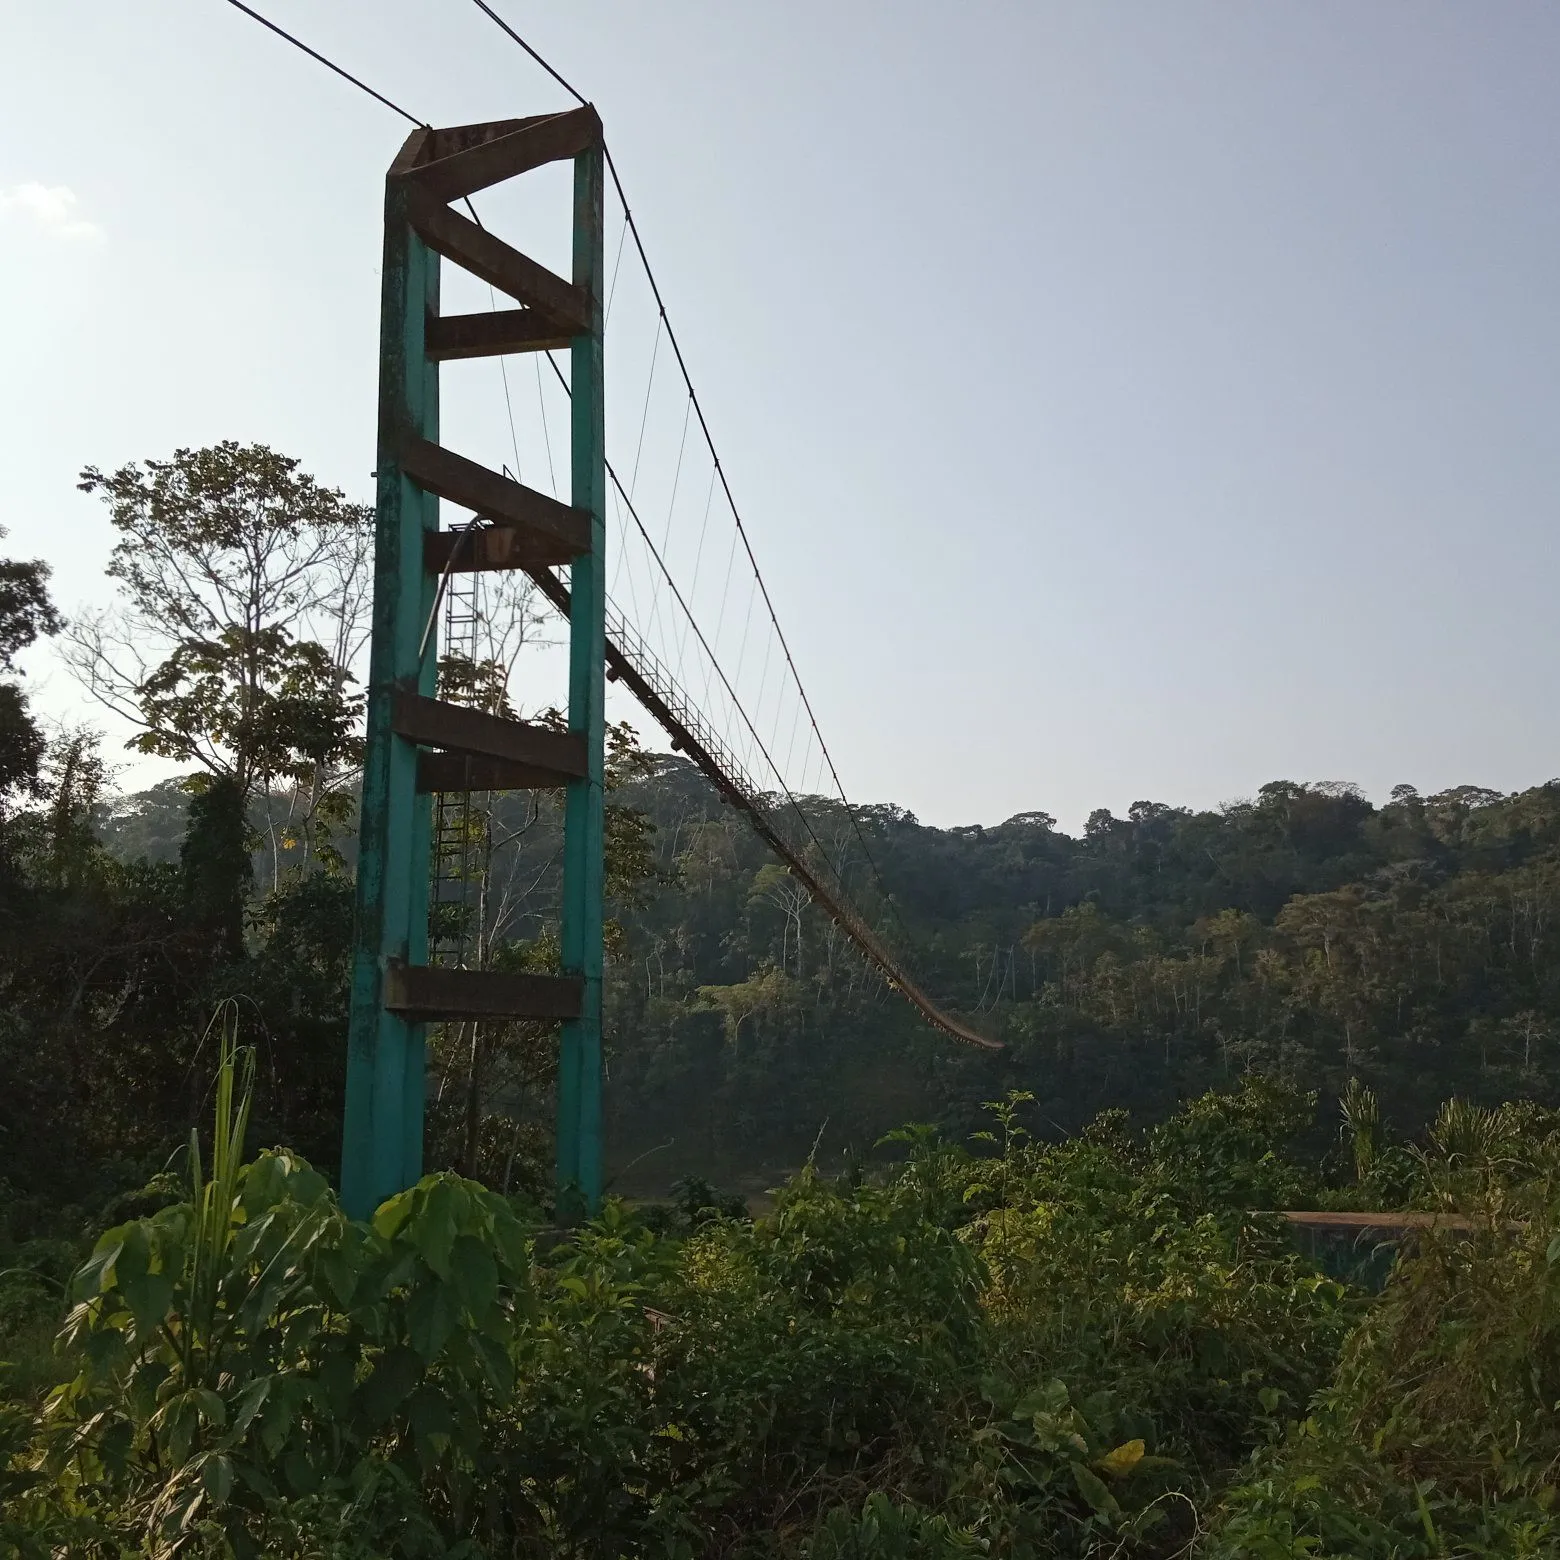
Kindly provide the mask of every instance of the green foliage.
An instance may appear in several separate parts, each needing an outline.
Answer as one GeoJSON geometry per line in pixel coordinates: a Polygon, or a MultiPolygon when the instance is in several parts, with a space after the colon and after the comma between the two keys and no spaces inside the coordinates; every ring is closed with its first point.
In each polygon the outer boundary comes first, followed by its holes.
{"type": "Polygon", "coordinates": [[[673,1184],[669,1202],[640,1203],[635,1209],[635,1216],[645,1228],[659,1235],[685,1235],[712,1221],[724,1219],[747,1219],[749,1215],[746,1199],[738,1194],[724,1194],[702,1176],[682,1177],[673,1184]]]}
{"type": "Polygon", "coordinates": [[[1316,1190],[1316,1178],[1287,1153],[1314,1123],[1317,1098],[1261,1077],[1246,1077],[1233,1092],[1212,1092],[1192,1101],[1152,1132],[1151,1159],[1161,1178],[1165,1195],[1189,1215],[1224,1209],[1282,1209],[1308,1206],[1316,1190]]]}
{"type": "Polygon", "coordinates": [[[1340,1111],[1343,1118],[1343,1129],[1351,1153],[1357,1181],[1364,1182],[1370,1177],[1377,1163],[1379,1152],[1380,1120],[1379,1103],[1373,1090],[1360,1084],[1359,1079],[1351,1078],[1340,1100],[1340,1111]]]}
{"type": "Polygon", "coordinates": [[[191,919],[206,932],[219,956],[231,960],[242,956],[244,915],[254,874],[243,792],[235,777],[221,776],[206,780],[193,794],[189,805],[187,828],[180,852],[181,891],[191,919]]]}
{"type": "Polygon", "coordinates": [[[169,459],[127,464],[109,475],[89,466],[78,485],[104,499],[117,537],[107,572],[119,586],[119,602],[107,613],[81,616],[66,632],[66,659],[90,693],[140,728],[130,746],[234,779],[246,802],[255,787],[289,783],[309,793],[311,824],[320,804],[357,757],[360,699],[348,693],[351,661],[361,641],[371,512],[298,470],[298,462],[264,446],[225,441],[200,450],[179,449],[169,459]]]}
{"type": "MultiPolygon", "coordinates": [[[[49,598],[47,583],[52,570],[41,560],[0,559],[0,672],[10,673],[14,670],[15,656],[42,636],[58,632],[62,621],[49,598]]],[[[8,533],[0,527],[0,538],[8,533]]]]}
{"type": "MultiPolygon", "coordinates": [[[[40,560],[0,559],[0,678],[8,679],[0,682],[0,803],[11,793],[33,786],[46,747],[43,735],[28,710],[26,697],[11,677],[17,674],[15,657],[40,637],[58,632],[62,622],[48,595],[49,566],[40,560]]],[[[0,539],[7,533],[0,526],[0,539]]]]}
{"type": "Polygon", "coordinates": [[[43,732],[31,715],[25,694],[14,682],[0,682],[0,798],[8,798],[12,793],[29,790],[35,785],[46,748],[43,732]]]}
{"type": "Polygon", "coordinates": [[[914,1433],[980,1361],[979,1258],[952,1232],[925,1220],[913,1188],[831,1186],[806,1170],[784,1190],[774,1216],[754,1223],[724,1222],[703,1225],[688,1243],[681,1287],[665,1304],[680,1324],[668,1331],[666,1345],[684,1457],[699,1464],[701,1480],[748,1504],[756,1521],[775,1517],[795,1485],[824,1472],[838,1472],[914,1433]]]}
{"type": "Polygon", "coordinates": [[[806,1560],[957,1560],[986,1553],[985,1546],[970,1531],[954,1528],[944,1516],[927,1512],[911,1503],[897,1503],[881,1492],[875,1492],[864,1500],[859,1511],[841,1506],[828,1513],[815,1536],[803,1552],[806,1560]]]}
{"type": "MultiPolygon", "coordinates": [[[[934,830],[892,807],[865,809],[859,820],[894,901],[892,911],[861,883],[866,915],[906,923],[919,981],[1010,1044],[1003,1058],[939,1053],[858,968],[818,909],[794,901],[771,863],[678,760],[667,759],[631,793],[656,822],[661,862],[679,877],[637,910],[609,1000],[618,1041],[615,1127],[629,1157],[676,1133],[695,1167],[725,1176],[767,1162],[798,1164],[827,1116],[831,1155],[913,1115],[961,1136],[976,1126],[979,1101],[1012,1086],[1041,1098],[1049,1132],[1078,1132],[1101,1109],[1125,1104],[1141,1119],[1164,1119],[1184,1100],[1256,1072],[1337,1097],[1354,1077],[1377,1094],[1384,1126],[1419,1129],[1449,1093],[1486,1107],[1513,1095],[1560,1103],[1560,784],[1507,796],[1463,786],[1425,798],[1405,790],[1377,808],[1348,785],[1274,782],[1249,801],[1201,814],[1145,801],[1120,818],[1097,814],[1081,838],[1068,838],[1045,815],[1021,815],[996,827],[934,830]]],[[[820,839],[850,830],[842,812],[820,799],[805,804],[820,839]]]]}
{"type": "Polygon", "coordinates": [[[140,710],[147,727],[132,743],[141,752],[182,762],[200,761],[212,747],[233,752],[240,762],[236,774],[272,781],[288,778],[306,782],[317,771],[352,758],[358,750],[355,728],[359,702],[342,697],[342,676],[320,644],[294,641],[285,629],[275,625],[255,630],[228,625],[215,638],[182,641],[140,684],[140,710]]]}
{"type": "MultiPolygon", "coordinates": [[[[211,1144],[191,1143],[185,1185],[148,1188],[139,1214],[106,1229],[71,1282],[58,1382],[36,1414],[25,1396],[0,1397],[0,1541],[22,1556],[550,1556],[762,1560],[953,1560],[957,1557],[1401,1557],[1560,1555],[1553,1469],[1560,1464],[1560,1240],[1555,1212],[1560,1135],[1547,1111],[1448,1109],[1414,1159],[1417,1200],[1464,1219],[1411,1243],[1379,1300],[1351,1294],[1307,1265],[1254,1200],[1314,1176],[1280,1147],[1306,1120],[1306,1098],[1255,1079],[1230,1095],[1204,1097],[1141,1137],[1116,1113],[1062,1144],[1031,1137],[1023,1090],[990,1103],[993,1129],[962,1149],[919,1127],[889,1135],[899,1161],[832,1180],[807,1167],[758,1220],[723,1216],[709,1187],[691,1187],[677,1235],[657,1235],[616,1204],[543,1254],[505,1201],[458,1176],[432,1175],[360,1224],[344,1219],[323,1177],[286,1149],[242,1156],[255,1059],[239,1049],[225,1020],[211,1144]]],[[[70,1248],[34,1248],[22,1309],[34,1315],[70,1248]]]]}
{"type": "Polygon", "coordinates": [[[1404,1249],[1380,1298],[1362,1312],[1329,1383],[1277,1444],[1255,1456],[1246,1479],[1231,1491],[1213,1553],[1219,1556],[1553,1556],[1560,1553],[1554,1474],[1560,1455],[1554,1404],[1559,1401],[1560,1207],[1555,1196],[1560,1155],[1552,1113],[1518,1103],[1489,1112],[1453,1099],[1440,1112],[1425,1147],[1408,1156],[1416,1166],[1415,1203],[1443,1214],[1446,1222],[1423,1230],[1404,1249]]]}
{"type": "Polygon", "coordinates": [[[193,1143],[189,1199],[105,1232],[75,1279],[62,1344],[74,1375],[53,1394],[40,1420],[38,1462],[49,1478],[20,1496],[22,1511],[92,1532],[90,1554],[117,1554],[120,1544],[152,1554],[303,1554],[329,1533],[361,1554],[444,1555],[452,1535],[506,1520],[475,1499],[494,1455],[485,1420],[515,1390],[515,1334],[532,1307],[528,1236],[504,1203],[469,1182],[434,1176],[382,1206],[370,1227],[346,1221],[322,1177],[284,1150],[241,1164],[252,1060],[240,1058],[225,1038],[209,1176],[193,1143]]]}

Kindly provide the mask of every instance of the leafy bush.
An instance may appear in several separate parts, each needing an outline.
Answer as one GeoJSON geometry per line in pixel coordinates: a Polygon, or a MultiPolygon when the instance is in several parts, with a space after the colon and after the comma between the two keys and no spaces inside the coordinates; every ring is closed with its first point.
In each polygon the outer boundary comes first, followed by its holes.
{"type": "Polygon", "coordinates": [[[926,1222],[911,1188],[830,1185],[808,1169],[782,1192],[773,1217],[757,1222],[707,1224],[685,1245],[676,1285],[662,1302],[676,1320],[664,1330],[657,1358],[657,1403],[665,1423],[669,1464],[702,1505],[722,1508],[721,1526],[738,1529],[779,1523],[806,1487],[859,1479],[859,1472],[917,1442],[935,1439],[949,1403],[981,1361],[980,1264],[955,1233],[926,1222]]]}
{"type": "Polygon", "coordinates": [[[1555,1511],[1560,1450],[1560,1211],[1554,1197],[1554,1134],[1548,1115],[1519,1107],[1485,1111],[1453,1101],[1444,1108],[1418,1161],[1417,1202],[1446,1212],[1448,1225],[1425,1230],[1404,1248],[1380,1299],[1365,1309],[1341,1353],[1337,1371],[1308,1414],[1271,1450],[1257,1455],[1248,1478],[1231,1491],[1213,1553],[1219,1557],[1300,1555],[1366,1557],[1560,1555],[1560,1520],[1555,1511]]]}
{"type": "Polygon", "coordinates": [[[1171,1203],[1189,1213],[1229,1210],[1275,1210],[1309,1206],[1318,1188],[1318,1177],[1289,1152],[1314,1123],[1317,1098],[1260,1077],[1247,1077],[1232,1093],[1211,1092],[1189,1103],[1152,1132],[1149,1177],[1171,1203]]]}
{"type": "Polygon", "coordinates": [[[1388,1557],[1560,1554],[1554,1471],[1560,1467],[1560,1241],[1553,1124],[1529,1112],[1449,1113],[1421,1150],[1370,1139],[1367,1172],[1396,1152],[1413,1162],[1417,1202],[1466,1211],[1472,1231],[1432,1234],[1404,1256],[1379,1300],[1349,1294],[1298,1257],[1268,1206],[1317,1181],[1280,1149],[1304,1120],[1305,1100],[1258,1085],[1198,1101],[1144,1140],[1113,1115],[1067,1143],[1037,1144],[1022,1127],[1023,1095],[1000,1100],[973,1153],[917,1128],[892,1134],[907,1156],[876,1175],[798,1175],[761,1220],[726,1217],[705,1198],[667,1235],[615,1204],[542,1255],[510,1203],[468,1180],[432,1175],[360,1223],[345,1219],[323,1177],[286,1149],[244,1160],[248,1061],[225,1036],[210,1172],[192,1141],[188,1183],[174,1202],[165,1183],[101,1238],[72,1281],[57,1386],[37,1416],[24,1401],[0,1406],[0,1548],[26,1556],[114,1557],[575,1557],[579,1560],[954,1560],[958,1557],[1388,1557]]]}
{"type": "Polygon", "coordinates": [[[22,1495],[23,1509],[40,1520],[69,1520],[94,1535],[87,1552],[302,1554],[325,1532],[367,1554],[443,1554],[449,1537],[509,1521],[476,1499],[492,1466],[485,1425],[514,1390],[514,1334],[531,1307],[528,1239],[502,1200],[454,1177],[431,1178],[382,1206],[371,1228],[345,1219],[322,1177],[284,1150],[240,1162],[248,1099],[234,1097],[239,1063],[229,1043],[219,1083],[216,1139],[210,1178],[203,1178],[195,1144],[190,1199],[107,1231],[75,1278],[62,1344],[73,1375],[51,1397],[41,1419],[37,1459],[49,1480],[22,1495]]]}
{"type": "Polygon", "coordinates": [[[956,1528],[943,1516],[927,1512],[911,1503],[896,1503],[881,1492],[873,1492],[857,1509],[837,1506],[826,1515],[816,1535],[803,1550],[805,1560],[958,1560],[986,1553],[985,1546],[968,1530],[956,1528]]]}

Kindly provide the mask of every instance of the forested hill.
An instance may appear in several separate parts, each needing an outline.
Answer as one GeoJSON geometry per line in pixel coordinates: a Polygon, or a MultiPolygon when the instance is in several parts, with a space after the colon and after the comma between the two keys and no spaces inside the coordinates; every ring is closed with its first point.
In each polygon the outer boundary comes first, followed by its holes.
{"type": "MultiPolygon", "coordinates": [[[[1271,782],[1252,800],[1205,813],[1140,801],[1121,819],[1099,810],[1075,838],[1035,811],[993,827],[931,828],[891,805],[858,812],[870,855],[895,904],[885,904],[842,809],[811,803],[820,837],[846,851],[850,883],[929,989],[1009,1047],[996,1058],[964,1050],[928,1030],[861,962],[744,825],[680,759],[654,757],[635,764],[613,794],[619,814],[643,814],[650,854],[624,891],[608,1013],[613,1156],[620,1165],[654,1148],[639,1175],[701,1168],[718,1175],[798,1159],[820,1137],[825,1154],[862,1146],[902,1119],[932,1119],[959,1131],[975,1125],[978,1103],[1013,1085],[1035,1092],[1043,1118],[1068,1131],[1109,1105],[1157,1118],[1176,1100],[1255,1069],[1334,1092],[1353,1074],[1376,1083],[1388,1115],[1413,1128],[1449,1094],[1560,1100],[1560,781],[1508,796],[1468,785],[1426,797],[1403,785],[1379,808],[1349,784],[1271,782]]],[[[537,815],[505,814],[518,838],[501,870],[514,939],[545,938],[556,821],[545,804],[537,815]]],[[[534,1139],[545,1114],[545,1078],[533,1061],[497,1056],[479,1092],[494,1143],[534,1139]]],[[[178,854],[185,797],[168,785],[114,807],[102,834],[118,856],[178,854]]],[[[264,910],[272,867],[261,852],[249,959],[265,958],[278,922],[264,910]]],[[[299,892],[283,869],[270,900],[299,892]]],[[[335,1044],[327,1024],[311,1043],[335,1044]]]]}
{"type": "MultiPolygon", "coordinates": [[[[1158,1120],[1179,1100],[1254,1071],[1330,1094],[1358,1075],[1402,1129],[1416,1129],[1444,1096],[1560,1098],[1560,997],[1552,971],[1560,863],[1560,781],[1508,797],[1468,786],[1424,798],[1404,787],[1378,808],[1347,784],[1272,782],[1251,800],[1204,813],[1143,801],[1119,819],[1098,811],[1075,838],[1035,811],[990,828],[932,829],[886,804],[858,813],[811,798],[812,831],[842,867],[852,897],[927,990],[1006,1045],[990,1054],[935,1034],[873,973],[734,813],[679,759],[641,753],[629,727],[609,731],[606,874],[611,905],[607,1007],[609,1161],[641,1188],[693,1170],[714,1178],[797,1164],[815,1145],[829,1162],[911,1119],[966,1133],[1006,1087],[1031,1090],[1049,1130],[1068,1131],[1113,1105],[1158,1120]]],[[[65,621],[51,606],[45,562],[0,559],[0,877],[0,1184],[93,1206],[168,1162],[201,1116],[213,1016],[222,1004],[260,1060],[254,1132],[333,1168],[340,1139],[353,885],[371,514],[267,446],[225,442],[80,477],[107,509],[113,601],[104,614],[65,621]],[[139,796],[111,799],[101,737],[85,730],[49,736],[31,712],[15,655],[51,635],[80,683],[131,723],[131,747],[189,771],[139,796]]],[[[435,1025],[429,1034],[428,1158],[507,1191],[549,1196],[556,1035],[543,1025],[435,1025]]],[[[463,863],[444,861],[434,940],[441,957],[513,970],[556,968],[560,807],[547,793],[482,799],[440,838],[471,844],[463,863]]],[[[518,657],[538,609],[522,587],[486,602],[480,658],[441,657],[440,695],[498,713],[517,709],[518,657]]]]}
{"type": "MultiPolygon", "coordinates": [[[[728,1149],[786,1131],[864,1136],[907,1114],[972,1126],[975,1102],[1008,1085],[1033,1089],[1053,1124],[1071,1130],[1108,1105],[1159,1116],[1178,1098],[1251,1069],[1278,1073],[1328,1092],[1356,1074],[1377,1083],[1388,1112],[1414,1126],[1448,1095],[1556,1097],[1560,1084],[1560,782],[1507,797],[1472,786],[1424,797],[1403,786],[1379,809],[1348,784],[1271,782],[1252,800],[1205,813],[1140,801],[1121,819],[1099,810],[1075,839],[1038,811],[990,828],[931,829],[891,806],[863,813],[869,847],[900,915],[879,911],[885,932],[908,928],[913,965],[928,986],[1010,1046],[998,1059],[949,1047],[872,982],[727,812],[702,803],[675,769],[635,796],[657,821],[662,863],[678,873],[637,915],[617,990],[618,1092],[672,1137],[679,1113],[657,1108],[673,1092],[688,1116],[707,1097],[711,1135],[729,1134],[728,1149]]],[[[858,863],[855,881],[868,899],[871,877],[858,863]]],[[[838,815],[828,838],[848,838],[838,815]]]]}

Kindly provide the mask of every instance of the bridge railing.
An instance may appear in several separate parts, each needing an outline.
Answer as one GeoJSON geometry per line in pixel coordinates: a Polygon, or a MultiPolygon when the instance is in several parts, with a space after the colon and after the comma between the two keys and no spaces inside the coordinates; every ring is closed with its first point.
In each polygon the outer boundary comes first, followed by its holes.
{"type": "MultiPolygon", "coordinates": [[[[674,746],[708,777],[725,799],[745,812],[754,828],[871,963],[935,1027],[962,1042],[986,1049],[1002,1049],[1001,1044],[975,1031],[931,999],[906,973],[898,956],[853,907],[837,874],[805,825],[799,830],[789,814],[801,807],[787,792],[790,810],[777,805],[780,794],[759,787],[746,768],[681,687],[676,678],[617,607],[609,599],[606,641],[608,674],[621,681],[670,736],[674,746]]],[[[567,613],[568,589],[548,570],[536,570],[533,577],[556,606],[567,613]]]]}

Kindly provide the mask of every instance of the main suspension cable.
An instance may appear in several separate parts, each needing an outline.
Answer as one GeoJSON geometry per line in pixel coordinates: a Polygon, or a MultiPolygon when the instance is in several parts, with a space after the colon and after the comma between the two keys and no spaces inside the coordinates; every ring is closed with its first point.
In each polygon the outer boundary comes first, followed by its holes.
{"type": "MultiPolygon", "coordinates": [[[[604,149],[606,165],[658,310],[658,328],[664,328],[686,388],[698,423],[773,628],[837,792],[877,885],[907,940],[911,937],[895,900],[890,895],[857,816],[848,799],[835,760],[824,737],[758,563],[679,342],[672,325],[641,234],[629,203],[610,145],[604,149]]],[[[472,2],[555,81],[584,106],[588,100],[484,0],[472,2]]]]}
{"type": "Polygon", "coordinates": [[[227,0],[228,3],[385,106],[389,108],[419,128],[429,128],[428,122],[417,117],[281,27],[241,0],[227,0]]]}

